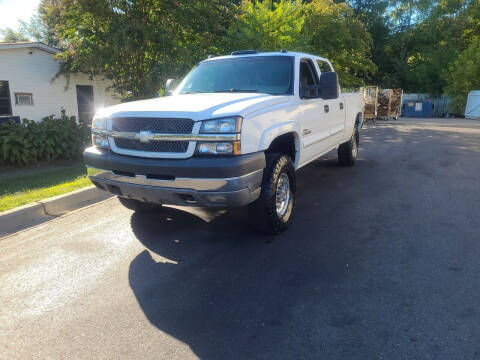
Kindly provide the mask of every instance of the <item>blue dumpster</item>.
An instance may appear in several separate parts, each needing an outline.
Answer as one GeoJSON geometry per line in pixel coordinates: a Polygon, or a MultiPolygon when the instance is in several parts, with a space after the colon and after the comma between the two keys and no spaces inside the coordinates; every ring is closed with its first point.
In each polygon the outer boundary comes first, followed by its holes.
{"type": "Polygon", "coordinates": [[[433,117],[433,110],[434,106],[432,101],[424,100],[405,100],[402,107],[402,115],[405,117],[429,118],[433,117]]]}

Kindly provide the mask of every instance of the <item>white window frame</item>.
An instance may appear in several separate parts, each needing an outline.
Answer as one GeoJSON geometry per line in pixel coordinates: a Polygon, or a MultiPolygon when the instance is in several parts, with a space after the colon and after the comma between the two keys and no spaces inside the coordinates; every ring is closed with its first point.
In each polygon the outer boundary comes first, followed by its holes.
{"type": "Polygon", "coordinates": [[[15,98],[15,104],[18,105],[34,105],[33,99],[33,95],[32,93],[16,92],[15,94],[14,92],[15,98]],[[23,97],[29,96],[29,101],[20,100],[20,99],[23,95],[23,97]]]}

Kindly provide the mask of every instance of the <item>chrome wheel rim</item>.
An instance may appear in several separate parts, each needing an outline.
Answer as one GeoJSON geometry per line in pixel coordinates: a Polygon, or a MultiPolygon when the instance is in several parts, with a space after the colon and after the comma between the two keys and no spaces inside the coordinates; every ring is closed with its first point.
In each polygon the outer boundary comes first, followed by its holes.
{"type": "Polygon", "coordinates": [[[279,178],[277,183],[276,196],[276,212],[279,217],[283,217],[287,211],[291,196],[290,187],[290,183],[288,175],[286,173],[282,173],[279,178]]]}

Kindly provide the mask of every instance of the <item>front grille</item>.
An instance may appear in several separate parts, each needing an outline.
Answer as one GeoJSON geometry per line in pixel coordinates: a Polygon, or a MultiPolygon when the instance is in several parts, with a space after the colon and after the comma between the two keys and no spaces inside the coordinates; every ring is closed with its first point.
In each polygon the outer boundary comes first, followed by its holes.
{"type": "Polygon", "coordinates": [[[115,138],[115,144],[118,148],[122,149],[138,151],[153,152],[163,152],[178,153],[182,153],[186,152],[188,147],[189,143],[188,141],[159,141],[141,142],[137,140],[133,139],[121,138],[115,138]]]}
{"type": "MultiPolygon", "coordinates": [[[[112,130],[117,131],[138,133],[142,131],[149,131],[153,133],[168,134],[191,134],[193,129],[194,121],[190,119],[174,118],[159,118],[137,117],[118,117],[112,119],[112,130]]],[[[168,141],[154,140],[147,142],[140,142],[139,140],[123,138],[114,138],[116,148],[128,150],[150,152],[177,153],[186,153],[189,143],[188,141],[168,141]]]]}
{"type": "Polygon", "coordinates": [[[115,131],[131,132],[150,131],[154,133],[183,134],[191,134],[193,129],[194,121],[190,119],[174,118],[159,118],[137,117],[120,117],[112,119],[112,129],[115,131]]]}

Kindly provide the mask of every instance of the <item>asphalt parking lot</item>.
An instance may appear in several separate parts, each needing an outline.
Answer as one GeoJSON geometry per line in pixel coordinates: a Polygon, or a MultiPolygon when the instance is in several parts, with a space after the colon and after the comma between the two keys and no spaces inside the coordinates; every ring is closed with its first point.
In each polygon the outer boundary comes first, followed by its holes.
{"type": "Polygon", "coordinates": [[[353,168],[338,167],[332,154],[298,171],[297,205],[294,223],[286,233],[274,238],[256,234],[248,228],[246,209],[215,212],[169,208],[158,214],[139,215],[121,207],[116,199],[110,199],[0,241],[0,358],[24,358],[297,359],[480,359],[480,121],[402,119],[365,126],[361,138],[360,159],[353,168]]]}

